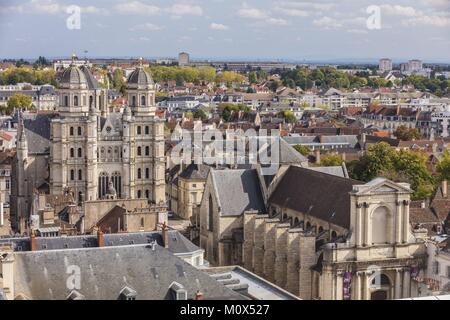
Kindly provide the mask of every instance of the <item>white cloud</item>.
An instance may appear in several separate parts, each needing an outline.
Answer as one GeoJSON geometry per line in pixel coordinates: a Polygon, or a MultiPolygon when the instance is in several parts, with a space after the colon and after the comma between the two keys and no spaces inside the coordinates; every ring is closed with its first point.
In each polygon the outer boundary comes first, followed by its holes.
{"type": "Polygon", "coordinates": [[[210,29],[215,30],[228,30],[229,28],[229,27],[223,24],[217,23],[211,23],[209,26],[210,29]]]}
{"type": "Polygon", "coordinates": [[[389,15],[399,16],[414,17],[420,15],[420,11],[419,13],[415,8],[409,6],[391,5],[385,4],[381,6],[381,14],[385,13],[389,15]]]}
{"type": "Polygon", "coordinates": [[[402,23],[403,25],[408,26],[413,26],[422,25],[438,27],[450,27],[450,18],[436,15],[429,16],[425,15],[420,16],[412,18],[413,19],[403,20],[402,23]]]}
{"type": "Polygon", "coordinates": [[[269,15],[265,12],[259,9],[250,7],[244,2],[242,8],[238,10],[238,15],[243,18],[256,19],[264,19],[268,18],[269,15]]]}
{"type": "Polygon", "coordinates": [[[289,16],[296,17],[306,17],[310,15],[310,12],[303,10],[292,8],[276,7],[274,10],[279,13],[282,14],[289,16]]]}
{"type": "Polygon", "coordinates": [[[153,5],[149,5],[138,1],[130,1],[132,2],[127,2],[118,4],[114,6],[114,8],[117,12],[122,14],[141,15],[155,15],[159,13],[160,13],[161,9],[158,7],[153,5]]]}
{"type": "Polygon", "coordinates": [[[337,20],[336,19],[325,16],[324,17],[314,20],[313,23],[315,26],[327,29],[334,29],[342,27],[342,23],[341,23],[337,20]]]}
{"type": "Polygon", "coordinates": [[[266,21],[270,24],[274,25],[283,26],[288,25],[288,21],[283,19],[277,18],[270,18],[266,21]]]}
{"type": "Polygon", "coordinates": [[[198,16],[202,16],[203,14],[203,10],[200,6],[196,5],[183,4],[179,3],[180,4],[175,4],[170,7],[165,9],[165,11],[166,11],[173,15],[178,16],[189,15],[198,16]]]}
{"type": "MultiPolygon", "coordinates": [[[[0,12],[5,13],[33,14],[53,15],[62,14],[66,14],[66,11],[69,5],[62,5],[54,0],[31,0],[22,4],[14,6],[0,6],[0,12]]],[[[80,5],[81,12],[88,14],[108,14],[108,10],[103,8],[99,8],[94,6],[81,7],[80,5]]]]}
{"type": "Polygon", "coordinates": [[[146,24],[141,24],[133,27],[128,30],[132,31],[158,31],[163,29],[163,27],[150,23],[144,23],[146,24]]]}
{"type": "Polygon", "coordinates": [[[337,4],[328,2],[329,3],[323,2],[324,3],[316,2],[310,2],[284,1],[280,1],[276,3],[278,6],[288,8],[294,8],[311,11],[323,10],[327,11],[332,9],[333,8],[337,6],[335,5],[337,4]]]}
{"type": "Polygon", "coordinates": [[[347,31],[348,33],[359,34],[367,34],[368,32],[367,30],[363,29],[348,29],[347,31]]]}

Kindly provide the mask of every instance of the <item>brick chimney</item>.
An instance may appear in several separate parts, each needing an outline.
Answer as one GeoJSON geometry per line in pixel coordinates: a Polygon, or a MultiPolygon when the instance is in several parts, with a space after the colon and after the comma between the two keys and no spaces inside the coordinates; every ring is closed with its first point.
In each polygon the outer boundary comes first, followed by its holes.
{"type": "Polygon", "coordinates": [[[165,222],[162,227],[162,238],[164,245],[164,246],[166,249],[169,248],[169,233],[168,235],[169,229],[165,222]]]}
{"type": "Polygon", "coordinates": [[[98,243],[98,247],[104,247],[105,245],[105,243],[104,234],[100,228],[98,228],[97,231],[97,237],[98,243]]]}
{"type": "Polygon", "coordinates": [[[203,293],[199,290],[196,292],[195,299],[196,300],[203,300],[204,298],[204,297],[203,293]]]}
{"type": "Polygon", "coordinates": [[[37,250],[36,239],[35,233],[33,229],[31,229],[30,240],[31,251],[35,251],[37,250]]]}
{"type": "Polygon", "coordinates": [[[442,183],[441,187],[442,191],[442,194],[444,198],[447,198],[448,194],[448,184],[447,180],[443,180],[442,183]]]}

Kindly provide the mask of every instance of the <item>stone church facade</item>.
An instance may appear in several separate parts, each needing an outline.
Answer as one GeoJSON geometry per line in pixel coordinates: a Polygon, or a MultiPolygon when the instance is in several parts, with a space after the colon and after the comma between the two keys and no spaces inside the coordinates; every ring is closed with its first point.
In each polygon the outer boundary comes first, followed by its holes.
{"type": "MultiPolygon", "coordinates": [[[[420,295],[419,283],[414,280],[424,274],[426,267],[426,248],[422,237],[411,228],[409,212],[411,190],[409,185],[378,178],[366,184],[353,180],[313,171],[309,169],[291,166],[280,178],[265,204],[267,209],[243,210],[240,214],[224,215],[222,200],[207,187],[203,198],[201,210],[201,247],[205,249],[207,260],[216,265],[241,264],[247,269],[304,299],[341,300],[381,300],[414,297],[420,295]]],[[[237,186],[228,184],[231,190],[237,186]]],[[[247,207],[256,209],[254,204],[247,207]]]]}
{"type": "MultiPolygon", "coordinates": [[[[86,66],[79,67],[74,63],[62,72],[60,81],[58,114],[49,121],[49,135],[46,161],[38,171],[48,172],[48,176],[41,180],[48,186],[46,191],[52,195],[61,195],[67,192],[71,192],[76,203],[83,209],[83,202],[110,199],[147,199],[151,203],[157,205],[165,205],[165,181],[164,134],[164,120],[156,117],[155,92],[154,83],[150,75],[146,72],[141,64],[128,78],[127,87],[128,104],[123,113],[110,113],[106,90],[101,88],[86,66]]],[[[35,183],[31,188],[24,183],[18,182],[16,188],[16,221],[25,220],[17,229],[26,230],[26,219],[32,209],[30,203],[30,189],[41,187],[35,183]]],[[[26,129],[22,127],[23,134],[19,134],[17,160],[17,175],[20,180],[26,182],[33,178],[34,172],[26,169],[28,141],[26,129]]]]}

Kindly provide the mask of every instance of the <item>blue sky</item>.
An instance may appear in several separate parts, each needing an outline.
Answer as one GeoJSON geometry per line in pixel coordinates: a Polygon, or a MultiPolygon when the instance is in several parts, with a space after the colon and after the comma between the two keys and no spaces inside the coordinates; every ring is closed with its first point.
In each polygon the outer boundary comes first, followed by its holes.
{"type": "Polygon", "coordinates": [[[322,0],[242,0],[131,0],[0,0],[0,57],[19,57],[32,58],[42,55],[51,57],[60,56],[69,56],[74,52],[82,56],[85,49],[89,56],[104,57],[116,56],[175,57],[179,51],[187,51],[195,58],[243,58],[313,60],[354,59],[377,59],[383,57],[390,57],[398,61],[406,59],[417,58],[427,61],[450,62],[450,0],[342,0],[338,1],[322,0]],[[66,11],[69,5],[81,6],[81,30],[71,30],[66,27],[66,21],[69,15],[66,11]],[[372,4],[380,8],[380,29],[368,29],[367,20],[371,14],[366,11],[372,4]]]}

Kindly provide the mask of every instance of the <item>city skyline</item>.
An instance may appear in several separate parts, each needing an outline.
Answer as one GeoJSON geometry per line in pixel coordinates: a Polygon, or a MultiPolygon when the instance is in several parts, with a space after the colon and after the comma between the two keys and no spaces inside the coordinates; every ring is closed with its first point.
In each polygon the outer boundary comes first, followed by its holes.
{"type": "Polygon", "coordinates": [[[0,39],[9,45],[0,47],[0,58],[34,58],[40,55],[53,57],[68,56],[74,51],[81,57],[86,50],[89,57],[175,57],[178,52],[188,51],[193,59],[242,59],[308,61],[376,62],[381,58],[391,58],[395,63],[417,58],[426,62],[449,63],[450,38],[448,32],[450,25],[450,5],[447,0],[385,1],[361,1],[345,0],[339,5],[327,0],[313,2],[303,1],[200,1],[110,1],[22,0],[18,1],[6,0],[0,7],[0,39]],[[67,19],[74,17],[66,11],[72,5],[80,6],[81,11],[79,28],[69,29],[67,19]],[[376,14],[377,8],[380,13],[378,21],[376,14]]]}

